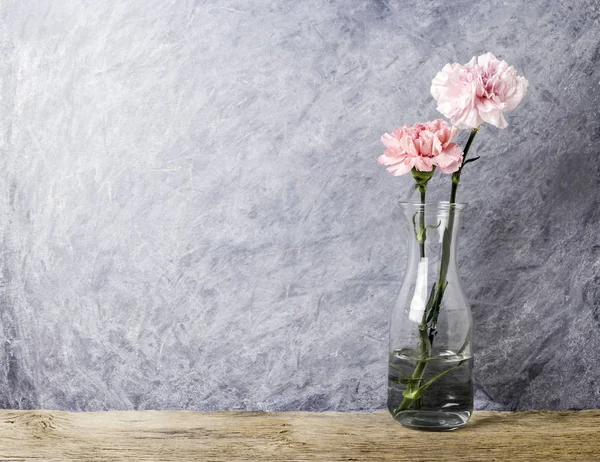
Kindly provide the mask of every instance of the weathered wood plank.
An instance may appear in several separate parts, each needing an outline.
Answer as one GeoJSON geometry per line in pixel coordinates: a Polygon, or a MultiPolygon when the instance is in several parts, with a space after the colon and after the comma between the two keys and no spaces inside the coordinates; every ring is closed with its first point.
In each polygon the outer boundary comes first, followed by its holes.
{"type": "Polygon", "coordinates": [[[295,412],[286,413],[157,411],[76,413],[53,411],[0,411],[0,461],[48,460],[67,461],[75,460],[206,461],[267,460],[272,461],[368,461],[383,460],[406,461],[467,461],[600,460],[600,411],[558,412],[526,412],[516,413],[478,412],[465,428],[449,433],[430,433],[407,430],[395,424],[386,412],[362,413],[317,413],[295,412]]]}

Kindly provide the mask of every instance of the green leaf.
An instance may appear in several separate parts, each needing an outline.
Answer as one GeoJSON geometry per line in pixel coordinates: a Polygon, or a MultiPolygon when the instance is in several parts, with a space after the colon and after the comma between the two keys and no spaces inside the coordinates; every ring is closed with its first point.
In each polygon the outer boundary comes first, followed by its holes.
{"type": "Polygon", "coordinates": [[[465,340],[462,346],[458,352],[457,351],[457,356],[459,356],[465,351],[468,346],[470,341],[471,332],[471,328],[470,326],[465,339],[465,340]]]}
{"type": "Polygon", "coordinates": [[[426,383],[415,390],[411,390],[406,394],[407,390],[404,391],[403,395],[407,398],[415,400],[421,398],[427,390],[433,383],[445,375],[455,370],[461,366],[467,359],[460,361],[457,365],[447,369],[437,374],[433,377],[426,383]]]}
{"type": "Polygon", "coordinates": [[[468,159],[463,163],[463,167],[469,163],[474,162],[479,159],[480,159],[481,156],[476,156],[478,157],[475,157],[468,159]]]}
{"type": "MultiPolygon", "coordinates": [[[[432,286],[432,287],[424,313],[424,317],[425,319],[425,314],[430,310],[433,304],[435,293],[436,284],[435,282],[432,286]]],[[[422,322],[422,324],[425,324],[425,322],[422,322]]]]}

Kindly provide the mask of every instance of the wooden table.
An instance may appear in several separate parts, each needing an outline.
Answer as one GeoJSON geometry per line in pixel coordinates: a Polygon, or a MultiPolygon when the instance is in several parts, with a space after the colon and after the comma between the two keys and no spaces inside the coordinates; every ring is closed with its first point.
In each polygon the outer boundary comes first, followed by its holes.
{"type": "Polygon", "coordinates": [[[573,460],[600,461],[600,411],[503,413],[497,412],[477,412],[467,426],[454,432],[440,433],[421,432],[405,429],[394,422],[386,412],[362,413],[314,413],[298,412],[280,413],[246,412],[132,411],[81,413],[50,411],[4,411],[0,412],[0,460],[21,461],[25,460],[88,461],[102,460],[171,461],[292,461],[375,461],[379,460],[410,461],[496,461],[573,460]]]}

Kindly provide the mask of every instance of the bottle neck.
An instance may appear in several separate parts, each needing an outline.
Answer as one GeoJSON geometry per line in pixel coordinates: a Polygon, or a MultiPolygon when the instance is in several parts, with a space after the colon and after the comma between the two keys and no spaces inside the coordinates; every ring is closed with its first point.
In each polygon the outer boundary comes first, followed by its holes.
{"type": "Polygon", "coordinates": [[[410,264],[417,264],[425,259],[429,264],[438,263],[449,270],[456,267],[456,251],[458,243],[463,204],[451,205],[447,203],[428,203],[424,205],[417,203],[403,203],[402,206],[406,225],[409,260],[410,264]]]}

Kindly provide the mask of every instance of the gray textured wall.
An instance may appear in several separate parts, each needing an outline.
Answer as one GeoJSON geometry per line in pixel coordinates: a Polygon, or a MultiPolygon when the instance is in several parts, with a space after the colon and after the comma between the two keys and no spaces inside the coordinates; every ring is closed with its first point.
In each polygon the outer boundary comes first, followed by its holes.
{"type": "MultiPolygon", "coordinates": [[[[486,126],[477,137],[474,150],[484,158],[465,171],[460,197],[469,204],[461,248],[461,269],[476,321],[477,407],[498,409],[599,407],[600,403],[600,4],[593,1],[367,1],[117,0],[113,2],[5,0],[0,3],[0,209],[2,253],[0,291],[0,406],[13,408],[106,409],[382,409],[385,401],[388,316],[404,270],[405,246],[395,200],[412,196],[412,179],[390,177],[375,160],[382,151],[379,135],[397,125],[438,117],[428,90],[432,77],[448,61],[466,62],[475,54],[490,51],[514,65],[530,80],[530,91],[503,131],[486,126]]],[[[444,199],[448,190],[432,187],[431,198],[444,199]]]]}

